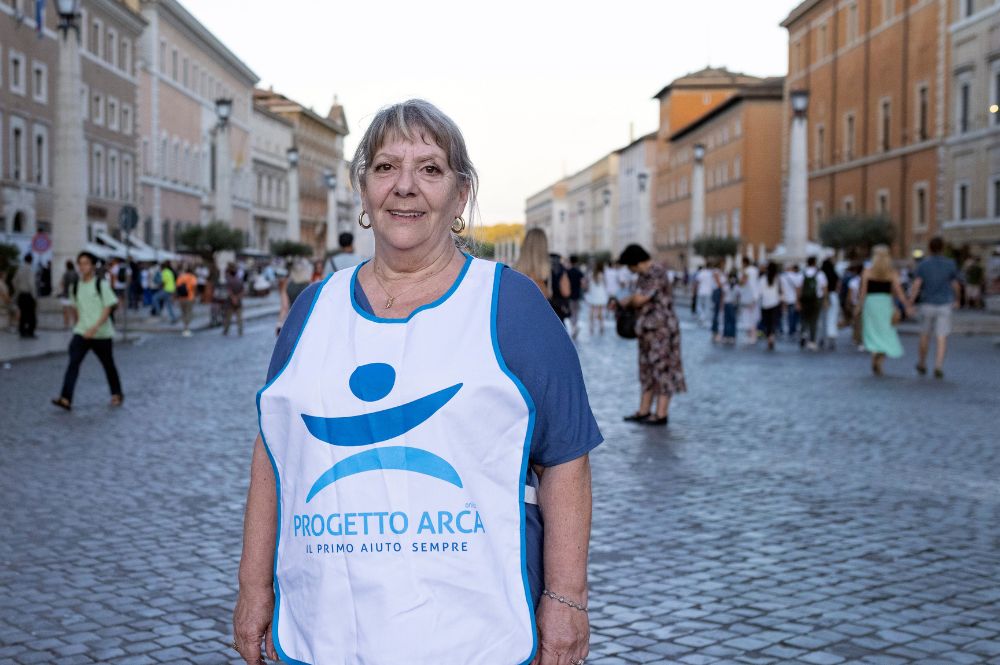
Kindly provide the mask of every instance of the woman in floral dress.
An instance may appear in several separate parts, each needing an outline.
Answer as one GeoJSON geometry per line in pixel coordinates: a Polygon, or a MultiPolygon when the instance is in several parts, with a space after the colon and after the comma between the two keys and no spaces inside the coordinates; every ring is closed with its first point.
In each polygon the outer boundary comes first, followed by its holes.
{"type": "Polygon", "coordinates": [[[639,245],[631,244],[622,252],[619,262],[638,276],[636,293],[623,301],[622,306],[639,308],[636,330],[639,344],[639,374],[642,393],[639,410],[634,414],[626,416],[625,420],[650,425],[664,425],[668,424],[671,396],[686,391],[681,355],[679,323],[673,308],[671,284],[666,269],[653,261],[648,253],[639,245]],[[652,413],[653,398],[656,397],[656,411],[652,413]]]}

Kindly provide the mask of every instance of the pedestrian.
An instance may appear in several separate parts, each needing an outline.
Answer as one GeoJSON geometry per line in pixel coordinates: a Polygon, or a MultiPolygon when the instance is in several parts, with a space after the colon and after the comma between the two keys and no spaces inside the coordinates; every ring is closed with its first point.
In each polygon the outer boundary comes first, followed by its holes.
{"type": "Polygon", "coordinates": [[[313,271],[311,279],[312,282],[317,282],[322,281],[325,275],[324,268],[324,262],[319,260],[313,261],[313,271]]]}
{"type": "Polygon", "coordinates": [[[566,272],[570,286],[570,291],[569,300],[571,332],[573,339],[577,337],[580,328],[579,317],[583,295],[583,290],[584,274],[580,266],[580,258],[575,254],[571,254],[569,258],[570,265],[566,272]]]}
{"type": "Polygon", "coordinates": [[[876,245],[873,249],[871,264],[862,274],[859,297],[862,309],[861,314],[863,318],[862,334],[865,349],[872,354],[872,372],[878,376],[882,376],[885,357],[898,358],[904,354],[895,326],[897,310],[893,297],[904,303],[909,302],[902,290],[898,273],[893,269],[888,245],[876,245]]]}
{"type": "Polygon", "coordinates": [[[114,330],[111,319],[111,314],[118,301],[107,278],[99,276],[96,271],[97,259],[92,253],[84,251],[77,256],[79,279],[70,292],[76,315],[76,322],[69,348],[69,363],[66,370],[60,396],[51,402],[64,410],[71,410],[74,391],[81,363],[88,352],[92,350],[98,358],[105,372],[111,395],[111,406],[122,406],[124,398],[118,371],[113,360],[113,344],[114,330]]]}
{"type": "Polygon", "coordinates": [[[64,272],[61,278],[59,296],[63,315],[64,329],[68,330],[75,324],[75,309],[71,297],[71,293],[75,286],[79,278],[73,261],[66,260],[64,272]]]}
{"type": "Polygon", "coordinates": [[[225,283],[227,288],[227,293],[224,307],[223,336],[228,335],[232,320],[235,316],[237,323],[238,336],[243,336],[243,299],[245,292],[245,282],[240,278],[238,270],[235,264],[231,263],[227,266],[225,283]]]}
{"type": "Polygon", "coordinates": [[[862,334],[863,322],[863,318],[860,314],[861,310],[860,293],[861,281],[861,277],[865,267],[859,263],[851,267],[850,271],[851,277],[847,280],[846,303],[849,313],[852,330],[852,342],[859,352],[865,352],[862,334]]]}
{"type": "Polygon", "coordinates": [[[604,261],[597,261],[589,281],[585,299],[589,307],[590,334],[592,335],[596,332],[603,335],[604,331],[604,316],[609,297],[606,281],[606,273],[604,261]]]}
{"type": "Polygon", "coordinates": [[[330,274],[337,271],[353,267],[359,264],[363,261],[362,257],[356,253],[354,246],[354,237],[352,233],[348,232],[342,232],[338,238],[339,252],[333,255],[330,259],[330,274]]]}
{"type": "Polygon", "coordinates": [[[784,331],[789,339],[795,339],[799,329],[800,313],[798,309],[798,292],[802,284],[802,276],[796,263],[784,270],[781,275],[782,282],[782,290],[784,302],[785,322],[784,331]]]}
{"type": "Polygon", "coordinates": [[[21,338],[30,339],[36,338],[35,331],[37,324],[37,296],[38,292],[36,278],[33,268],[33,255],[29,253],[24,256],[22,264],[17,268],[13,278],[13,289],[19,313],[18,330],[21,338]]]}
{"type": "Polygon", "coordinates": [[[549,283],[551,291],[549,299],[553,309],[564,326],[568,326],[571,316],[571,309],[569,299],[571,288],[567,270],[563,263],[562,258],[559,254],[550,252],[550,274],[549,283]]]}
{"type": "Polygon", "coordinates": [[[809,256],[807,260],[806,267],[802,274],[801,284],[798,289],[797,298],[797,307],[800,313],[802,325],[802,331],[800,339],[800,347],[813,351],[818,350],[818,339],[820,315],[826,300],[827,284],[826,276],[817,266],[817,260],[815,256],[809,256]]]}
{"type": "Polygon", "coordinates": [[[744,334],[748,346],[756,345],[757,338],[757,327],[759,319],[759,299],[758,294],[759,272],[754,265],[754,271],[744,270],[739,276],[738,297],[738,314],[737,327],[738,331],[744,334]]]}
{"type": "MultiPolygon", "coordinates": [[[[758,266],[747,256],[743,256],[742,261],[742,274],[746,276],[746,280],[741,280],[741,285],[749,285],[752,292],[752,300],[754,304],[753,313],[755,317],[753,321],[753,329],[759,329],[760,319],[760,314],[759,305],[760,295],[758,290],[761,272],[758,266]]],[[[757,335],[754,333],[752,343],[755,343],[757,335]]],[[[745,297],[740,301],[745,305],[745,297]]],[[[742,324],[739,328],[743,329],[742,324]]]]}
{"type": "Polygon", "coordinates": [[[714,317],[715,302],[713,304],[713,295],[720,284],[715,275],[712,267],[703,265],[699,267],[694,277],[694,285],[696,301],[696,311],[699,324],[703,327],[708,326],[714,317]]]}
{"type": "Polygon", "coordinates": [[[154,303],[157,315],[161,314],[165,307],[172,325],[179,321],[173,306],[176,290],[176,277],[170,262],[164,262],[160,264],[159,277],[159,288],[154,296],[154,303]]]}
{"type": "MultiPolygon", "coordinates": [[[[552,294],[551,281],[553,276],[552,263],[548,250],[548,241],[544,230],[536,227],[527,231],[521,245],[518,262],[513,266],[516,270],[530,279],[547,299],[552,303],[552,294]]],[[[563,272],[560,278],[568,284],[568,278],[563,272]]]]}
{"type": "Polygon", "coordinates": [[[641,393],[639,410],[623,419],[650,425],[667,425],[669,421],[669,408],[673,395],[687,391],[681,356],[680,326],[673,308],[672,292],[663,266],[653,262],[647,251],[637,244],[630,244],[623,251],[618,261],[638,276],[636,293],[621,302],[621,306],[639,308],[636,330],[639,344],[639,374],[641,393]],[[655,414],[652,410],[654,397],[656,401],[655,414]]]}
{"type": "Polygon", "coordinates": [[[281,281],[280,291],[281,307],[275,334],[279,334],[291,308],[300,295],[310,285],[312,269],[309,260],[303,257],[299,257],[292,260],[290,270],[287,278],[281,281]]]}
{"type": "Polygon", "coordinates": [[[840,297],[840,278],[831,259],[825,258],[820,269],[825,277],[827,285],[826,291],[825,308],[821,315],[821,322],[823,334],[820,343],[824,348],[832,351],[836,349],[836,343],[838,335],[841,312],[840,297]]]}
{"type": "Polygon", "coordinates": [[[758,279],[758,289],[763,327],[763,332],[767,340],[767,349],[773,352],[775,345],[775,336],[780,331],[782,306],[784,301],[783,284],[778,272],[778,265],[772,261],[767,264],[765,274],[758,279]]]}
{"type": "Polygon", "coordinates": [[[721,261],[716,261],[709,264],[709,269],[711,277],[713,289],[711,295],[711,327],[712,341],[718,343],[721,339],[721,330],[720,326],[723,308],[722,305],[722,292],[725,281],[725,277],[722,270],[722,265],[721,261]]]}
{"type": "Polygon", "coordinates": [[[355,272],[337,272],[324,284],[310,286],[294,305],[274,351],[268,384],[258,395],[260,430],[253,456],[234,624],[235,647],[249,663],[259,663],[262,642],[269,658],[312,663],[528,663],[580,665],[587,656],[589,635],[586,589],[591,493],[588,453],[599,441],[573,345],[535,284],[515,271],[462,253],[463,209],[476,210],[477,179],[456,126],[427,102],[411,101],[381,111],[371,120],[351,165],[364,210],[358,222],[375,233],[375,256],[355,272]],[[317,515],[310,534],[338,536],[303,540],[301,510],[317,515]],[[317,554],[325,540],[353,548],[353,555],[317,554]],[[373,516],[365,528],[352,512],[359,507],[373,516]]]}
{"type": "Polygon", "coordinates": [[[131,310],[139,310],[143,295],[142,290],[140,264],[135,261],[131,261],[129,268],[128,294],[127,307],[131,310]]]}
{"type": "Polygon", "coordinates": [[[726,344],[735,344],[737,332],[737,319],[740,306],[740,284],[739,275],[735,270],[731,270],[728,275],[722,287],[723,324],[722,331],[722,342],[726,344]]]}
{"type": "Polygon", "coordinates": [[[175,297],[181,312],[181,317],[183,328],[181,333],[182,337],[191,337],[193,333],[190,328],[197,291],[197,278],[189,264],[184,264],[175,284],[175,297]]]}
{"type": "Polygon", "coordinates": [[[952,311],[958,307],[960,300],[961,285],[957,266],[954,260],[943,256],[944,243],[941,237],[936,236],[929,241],[930,255],[921,261],[917,267],[908,302],[912,309],[919,299],[922,323],[916,371],[923,376],[927,372],[926,360],[932,334],[935,339],[936,345],[934,372],[935,378],[943,378],[943,367],[947,346],[947,338],[951,331],[952,311]]]}

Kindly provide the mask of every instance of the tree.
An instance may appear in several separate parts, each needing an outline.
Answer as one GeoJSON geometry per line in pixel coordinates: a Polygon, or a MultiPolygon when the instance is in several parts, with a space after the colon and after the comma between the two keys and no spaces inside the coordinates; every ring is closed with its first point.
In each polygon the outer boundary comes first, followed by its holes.
{"type": "Polygon", "coordinates": [[[184,229],[178,234],[177,243],[180,249],[201,255],[208,263],[214,263],[214,256],[217,252],[226,250],[237,251],[244,247],[244,235],[242,231],[232,228],[223,222],[216,221],[204,226],[192,226],[184,229]]]}
{"type": "Polygon", "coordinates": [[[875,245],[882,244],[891,244],[895,235],[895,227],[890,219],[884,215],[850,215],[843,214],[833,216],[819,228],[820,241],[826,246],[839,250],[844,250],[849,257],[868,256],[875,245]]]}
{"type": "Polygon", "coordinates": [[[21,257],[20,249],[16,245],[0,243],[0,279],[9,279],[15,271],[21,257]]]}
{"type": "Polygon", "coordinates": [[[270,248],[271,253],[275,256],[287,258],[296,257],[311,257],[313,254],[313,248],[309,244],[288,240],[272,241],[270,248]]]}
{"type": "Polygon", "coordinates": [[[739,246],[739,242],[737,238],[730,236],[723,237],[719,236],[700,236],[692,242],[694,253],[707,259],[722,259],[729,256],[735,256],[738,252],[739,246]]]}

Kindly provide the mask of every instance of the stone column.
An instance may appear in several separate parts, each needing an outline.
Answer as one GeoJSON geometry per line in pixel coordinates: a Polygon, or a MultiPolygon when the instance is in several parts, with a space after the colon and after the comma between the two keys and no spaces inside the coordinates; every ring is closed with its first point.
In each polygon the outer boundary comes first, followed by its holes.
{"type": "Polygon", "coordinates": [[[299,191],[299,170],[297,165],[289,167],[288,176],[288,215],[287,238],[292,241],[300,243],[301,237],[300,206],[299,191]]]}
{"type": "Polygon", "coordinates": [[[336,188],[327,186],[327,193],[326,237],[326,252],[330,253],[337,250],[339,246],[338,241],[337,206],[336,188]]]}
{"type": "Polygon", "coordinates": [[[692,170],[690,227],[688,239],[689,249],[688,254],[689,268],[692,272],[699,266],[700,258],[695,253],[693,246],[694,241],[705,234],[705,181],[704,162],[703,157],[695,157],[694,165],[692,170]]]}
{"type": "Polygon", "coordinates": [[[788,194],[786,215],[783,240],[786,252],[786,260],[799,263],[805,259],[808,230],[808,187],[807,120],[805,112],[795,114],[791,125],[789,149],[788,194]]]}
{"type": "Polygon", "coordinates": [[[59,64],[55,111],[55,134],[53,179],[54,191],[52,284],[60,284],[66,260],[74,260],[87,241],[86,201],[88,184],[87,177],[90,172],[80,99],[81,77],[80,46],[78,34],[70,30],[59,41],[59,64]]]}
{"type": "Polygon", "coordinates": [[[232,165],[230,154],[228,124],[221,124],[216,130],[216,183],[214,221],[220,221],[232,225],[232,165]]]}

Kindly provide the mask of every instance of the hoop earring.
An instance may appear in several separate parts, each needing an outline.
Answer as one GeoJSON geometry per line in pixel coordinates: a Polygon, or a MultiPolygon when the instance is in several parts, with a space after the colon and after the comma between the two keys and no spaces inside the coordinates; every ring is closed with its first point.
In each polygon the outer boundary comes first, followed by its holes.
{"type": "Polygon", "coordinates": [[[364,224],[363,220],[366,214],[366,213],[363,209],[358,218],[358,223],[361,228],[365,229],[369,229],[373,226],[370,220],[368,225],[364,224]]]}
{"type": "Polygon", "coordinates": [[[461,216],[457,216],[455,220],[451,227],[451,231],[456,234],[460,234],[464,231],[466,227],[466,222],[461,216]]]}

